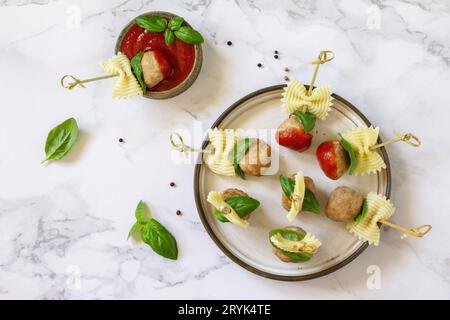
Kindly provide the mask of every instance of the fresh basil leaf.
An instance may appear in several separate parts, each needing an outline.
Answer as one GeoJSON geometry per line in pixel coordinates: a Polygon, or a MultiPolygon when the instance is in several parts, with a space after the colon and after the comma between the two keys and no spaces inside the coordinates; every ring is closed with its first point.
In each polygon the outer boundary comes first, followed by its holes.
{"type": "Polygon", "coordinates": [[[281,175],[280,178],[280,183],[283,191],[287,198],[290,199],[293,191],[295,187],[295,183],[294,179],[292,179],[283,175],[281,175]]]}
{"type": "Polygon", "coordinates": [[[364,199],[362,209],[361,207],[361,212],[356,216],[354,220],[358,223],[362,221],[364,218],[368,209],[367,201],[368,200],[364,199]]]}
{"type": "Polygon", "coordinates": [[[277,234],[280,234],[284,239],[294,241],[300,241],[305,237],[306,233],[297,230],[285,229],[275,229],[271,230],[269,234],[269,238],[277,234]]]}
{"type": "Polygon", "coordinates": [[[314,129],[316,120],[316,116],[314,114],[307,112],[304,113],[299,111],[295,111],[294,113],[300,121],[302,124],[305,132],[309,132],[314,129]]]}
{"type": "Polygon", "coordinates": [[[175,17],[171,19],[168,25],[168,28],[173,31],[175,31],[179,30],[182,25],[184,21],[184,18],[180,17],[175,17]]]}
{"type": "Polygon", "coordinates": [[[350,143],[341,136],[343,135],[340,135],[340,139],[341,137],[340,143],[344,149],[348,152],[350,160],[349,175],[352,175],[357,167],[358,164],[357,161],[355,153],[350,143]]]}
{"type": "Polygon", "coordinates": [[[77,123],[74,118],[70,118],[65,121],[52,129],[48,134],[46,141],[45,148],[46,158],[43,162],[62,159],[71,149],[77,140],[79,131],[77,123]]]}
{"type": "Polygon", "coordinates": [[[149,31],[154,32],[162,32],[166,29],[167,25],[167,20],[164,18],[160,16],[143,16],[136,18],[135,21],[139,26],[149,31]]]}
{"type": "Polygon", "coordinates": [[[273,247],[274,247],[279,250],[281,250],[284,255],[288,257],[291,261],[296,262],[307,261],[311,259],[312,255],[312,254],[304,252],[302,252],[294,253],[283,250],[279,248],[271,241],[271,237],[279,233],[284,239],[289,240],[296,241],[300,241],[304,238],[305,234],[299,231],[296,231],[288,229],[275,229],[271,231],[270,230],[269,237],[270,241],[273,247]]]}
{"type": "Polygon", "coordinates": [[[128,234],[127,240],[128,239],[134,235],[141,226],[142,228],[142,224],[140,222],[136,221],[133,225],[128,234]]]}
{"type": "Polygon", "coordinates": [[[169,29],[166,29],[165,32],[165,36],[164,34],[165,39],[165,43],[167,46],[171,45],[174,41],[175,38],[174,35],[173,31],[169,29]]]}
{"type": "Polygon", "coordinates": [[[197,31],[187,26],[181,26],[179,30],[175,31],[175,36],[182,41],[189,44],[200,44],[204,42],[204,40],[201,34],[197,31]]]}
{"type": "Polygon", "coordinates": [[[155,219],[150,219],[141,230],[141,236],[142,240],[152,248],[154,252],[164,257],[169,259],[176,260],[178,255],[178,251],[177,244],[175,239],[166,228],[162,225],[155,219]]]}
{"type": "Polygon", "coordinates": [[[141,51],[134,56],[131,61],[131,66],[136,77],[142,89],[144,94],[146,94],[147,88],[143,78],[143,72],[141,62],[144,53],[145,52],[141,51]]]}
{"type": "MultiPolygon", "coordinates": [[[[255,210],[260,206],[260,202],[257,200],[247,196],[232,196],[224,201],[231,206],[239,216],[240,218],[244,218],[255,210]]],[[[218,220],[222,222],[230,222],[218,209],[215,209],[213,213],[218,220]]]]}
{"type": "Polygon", "coordinates": [[[138,204],[135,211],[135,215],[137,222],[141,223],[145,223],[146,221],[146,207],[145,203],[141,200],[138,204]]]}
{"type": "Polygon", "coordinates": [[[304,252],[300,252],[296,253],[285,251],[281,249],[280,249],[283,253],[284,255],[288,257],[290,261],[295,262],[303,262],[308,261],[311,259],[312,255],[311,253],[304,252]]]}
{"type": "Polygon", "coordinates": [[[302,208],[302,210],[314,213],[316,214],[320,214],[320,205],[317,199],[314,194],[310,189],[306,188],[305,189],[305,193],[302,208]]]}
{"type": "Polygon", "coordinates": [[[236,174],[240,177],[245,180],[245,175],[241,168],[240,169],[239,163],[245,155],[247,151],[253,142],[255,140],[252,138],[245,138],[241,140],[240,140],[235,144],[232,155],[232,161],[234,168],[236,174]]]}

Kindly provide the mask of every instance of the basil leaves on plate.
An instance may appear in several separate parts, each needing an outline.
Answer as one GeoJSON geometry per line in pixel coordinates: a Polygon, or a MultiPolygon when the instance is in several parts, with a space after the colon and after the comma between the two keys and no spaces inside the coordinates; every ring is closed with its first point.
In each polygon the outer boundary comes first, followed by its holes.
{"type": "Polygon", "coordinates": [[[62,159],[73,147],[77,140],[79,131],[77,123],[73,117],[68,119],[51,130],[48,134],[45,146],[46,159],[43,162],[62,159]]]}
{"type": "Polygon", "coordinates": [[[301,241],[306,234],[304,232],[296,231],[288,229],[275,229],[269,232],[269,240],[272,246],[281,251],[285,256],[289,258],[290,261],[294,262],[298,262],[307,261],[311,259],[312,255],[313,254],[305,252],[301,252],[295,253],[286,251],[279,248],[273,243],[271,239],[273,235],[280,234],[285,240],[297,241],[301,241]]]}
{"type": "Polygon", "coordinates": [[[316,116],[313,114],[309,112],[305,112],[295,111],[294,114],[299,119],[303,126],[305,132],[307,132],[307,133],[314,129],[316,121],[316,116]]]}
{"type": "Polygon", "coordinates": [[[147,88],[143,78],[143,71],[141,63],[142,58],[144,54],[144,52],[142,51],[138,53],[131,59],[131,65],[133,72],[135,75],[142,89],[144,94],[146,94],[147,88]]]}
{"type": "Polygon", "coordinates": [[[340,143],[345,150],[346,150],[349,156],[350,160],[349,175],[352,175],[357,167],[358,164],[357,161],[355,153],[350,143],[341,136],[343,135],[339,135],[341,139],[340,142],[340,143]]]}
{"type": "Polygon", "coordinates": [[[171,45],[174,41],[175,37],[184,42],[188,44],[200,44],[204,42],[204,39],[200,33],[192,28],[188,26],[183,26],[184,18],[180,17],[174,17],[168,23],[166,18],[159,16],[142,16],[137,18],[136,18],[135,22],[141,27],[148,31],[155,32],[164,32],[164,36],[166,45],[171,45]]]}
{"type": "Polygon", "coordinates": [[[363,204],[363,205],[359,214],[355,217],[354,221],[358,222],[357,223],[361,222],[364,218],[368,209],[367,200],[368,199],[364,199],[363,204]]]}
{"type": "Polygon", "coordinates": [[[232,155],[232,163],[234,167],[235,173],[240,177],[245,180],[245,175],[241,168],[240,169],[239,163],[244,157],[247,151],[251,145],[254,141],[254,139],[252,138],[245,138],[240,140],[235,144],[232,155]]]}
{"type": "MultiPolygon", "coordinates": [[[[303,201],[302,210],[310,212],[317,214],[320,214],[320,205],[317,199],[314,194],[309,188],[305,188],[304,200],[303,201]]],[[[281,175],[280,178],[280,184],[282,188],[283,192],[290,200],[295,187],[295,183],[294,179],[281,175]]]]}
{"type": "MultiPolygon", "coordinates": [[[[243,218],[254,211],[260,206],[260,202],[257,200],[247,196],[233,196],[225,200],[226,203],[229,204],[240,217],[243,218]]],[[[213,212],[214,216],[220,221],[225,223],[229,221],[216,207],[213,212]]]]}
{"type": "Polygon", "coordinates": [[[146,211],[146,206],[144,202],[140,201],[137,206],[135,212],[136,221],[129,232],[128,237],[129,238],[138,232],[143,242],[149,245],[153,250],[153,251],[162,256],[169,259],[176,260],[178,255],[178,250],[176,240],[167,229],[154,218],[147,218],[146,211]]]}

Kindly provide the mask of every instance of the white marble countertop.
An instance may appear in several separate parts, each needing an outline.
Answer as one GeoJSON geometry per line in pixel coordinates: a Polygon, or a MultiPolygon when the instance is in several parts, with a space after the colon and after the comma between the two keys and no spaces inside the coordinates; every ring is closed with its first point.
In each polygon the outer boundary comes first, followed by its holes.
{"type": "Polygon", "coordinates": [[[450,298],[450,248],[448,239],[450,196],[450,142],[448,135],[450,112],[450,2],[426,0],[382,1],[313,1],[131,0],[94,1],[2,0],[0,4],[0,93],[0,299],[103,299],[218,298],[241,299],[315,299],[450,298]],[[306,65],[321,49],[332,49],[337,58],[320,71],[319,83],[330,84],[335,92],[352,102],[375,124],[382,126],[382,137],[390,136],[392,130],[412,131],[423,139],[423,145],[418,152],[403,145],[394,145],[389,150],[393,173],[392,198],[398,209],[393,221],[408,226],[429,222],[435,229],[425,238],[400,240],[397,231],[383,232],[381,245],[367,250],[351,264],[330,275],[306,282],[286,283],[264,279],[242,269],[225,257],[208,236],[197,215],[193,195],[193,165],[171,165],[167,140],[169,132],[179,128],[191,129],[197,121],[207,128],[227,106],[251,91],[283,82],[285,65],[291,69],[290,75],[308,82],[312,70],[306,65]],[[118,35],[125,24],[138,14],[152,10],[170,11],[184,17],[205,36],[203,69],[197,81],[185,94],[167,101],[140,99],[120,101],[111,99],[111,85],[108,81],[70,92],[62,89],[57,82],[63,73],[72,73],[81,77],[94,76],[101,71],[97,63],[111,56],[118,35]],[[176,235],[181,253],[177,262],[162,259],[145,246],[137,247],[125,239],[133,221],[133,211],[140,198],[148,203],[154,215],[176,235]],[[42,165],[44,140],[50,128],[71,116],[76,118],[81,129],[80,139],[72,153],[63,161],[42,165]],[[370,276],[371,266],[380,271],[380,285],[373,287],[370,276]],[[280,60],[273,59],[273,50],[280,50],[280,60]],[[169,188],[170,181],[178,183],[176,188],[169,188]],[[174,213],[179,209],[185,213],[180,217],[174,213]],[[227,40],[234,42],[232,48],[226,45],[227,40]],[[264,68],[255,67],[260,61],[264,68]]]}

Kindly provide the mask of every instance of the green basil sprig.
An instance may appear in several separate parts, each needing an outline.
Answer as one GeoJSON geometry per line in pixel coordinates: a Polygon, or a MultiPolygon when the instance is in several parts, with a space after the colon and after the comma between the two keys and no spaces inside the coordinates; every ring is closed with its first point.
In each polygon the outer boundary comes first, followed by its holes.
{"type": "Polygon", "coordinates": [[[275,229],[269,232],[269,240],[271,243],[271,245],[277,249],[282,251],[284,255],[288,257],[292,262],[302,262],[307,261],[311,259],[312,255],[311,253],[303,252],[294,253],[283,250],[279,248],[273,243],[271,239],[273,235],[280,234],[285,240],[297,241],[301,241],[305,237],[306,233],[287,229],[275,229]]]}
{"type": "Polygon", "coordinates": [[[340,142],[340,143],[342,146],[347,152],[349,156],[350,160],[349,175],[352,175],[357,167],[358,163],[357,164],[357,159],[354,151],[350,143],[341,136],[343,135],[339,135],[341,139],[340,142]]]}
{"type": "Polygon", "coordinates": [[[164,17],[158,16],[144,16],[136,18],[135,22],[141,27],[149,31],[154,32],[164,32],[165,41],[166,45],[171,45],[174,41],[175,37],[188,44],[200,44],[204,42],[204,40],[202,36],[199,32],[188,26],[183,26],[184,18],[180,17],[176,17],[172,18],[168,23],[164,17]]]}
{"type": "Polygon", "coordinates": [[[357,223],[361,222],[364,218],[368,209],[367,200],[365,199],[364,198],[363,205],[359,214],[355,217],[354,221],[358,222],[357,223]]]}
{"type": "MultiPolygon", "coordinates": [[[[317,199],[314,194],[309,188],[305,188],[304,200],[303,201],[302,210],[310,212],[317,214],[320,214],[320,205],[317,199]]],[[[294,179],[281,175],[280,178],[280,183],[283,191],[287,198],[290,200],[295,187],[295,183],[294,179]]]]}
{"type": "Polygon", "coordinates": [[[166,29],[167,25],[167,20],[164,18],[160,16],[143,16],[136,18],[135,21],[139,26],[149,31],[154,32],[162,32],[166,29]]]}
{"type": "Polygon", "coordinates": [[[316,121],[316,116],[313,114],[309,112],[305,112],[295,111],[294,113],[303,125],[304,131],[308,133],[314,129],[316,121]]]}
{"type": "Polygon", "coordinates": [[[45,145],[46,158],[42,163],[49,161],[62,159],[71,149],[77,141],[79,131],[77,123],[74,118],[70,118],[65,121],[52,129],[48,134],[45,145]]]}
{"type": "Polygon", "coordinates": [[[142,58],[144,54],[144,52],[142,51],[138,53],[131,59],[131,65],[133,72],[135,75],[142,89],[144,94],[146,94],[147,88],[143,78],[143,71],[141,63],[142,58]]]}
{"type": "Polygon", "coordinates": [[[144,202],[140,201],[137,206],[135,213],[136,221],[133,225],[128,235],[128,238],[132,236],[137,232],[140,231],[140,236],[143,242],[149,245],[153,251],[162,256],[169,259],[176,260],[178,255],[178,251],[176,239],[171,234],[168,230],[155,219],[153,218],[148,219],[146,216],[146,206],[144,202]]]}
{"type": "MultiPolygon", "coordinates": [[[[247,196],[232,196],[224,201],[231,206],[239,216],[241,218],[243,218],[251,213],[255,210],[260,206],[260,202],[257,200],[247,196]]],[[[220,221],[225,223],[230,221],[217,209],[214,209],[213,213],[216,218],[220,221]]]]}
{"type": "Polygon", "coordinates": [[[254,139],[252,138],[245,138],[241,140],[240,140],[235,144],[232,155],[232,163],[234,167],[235,173],[240,177],[245,180],[245,175],[241,168],[240,169],[239,163],[245,155],[247,151],[251,145],[254,141],[254,139]]]}

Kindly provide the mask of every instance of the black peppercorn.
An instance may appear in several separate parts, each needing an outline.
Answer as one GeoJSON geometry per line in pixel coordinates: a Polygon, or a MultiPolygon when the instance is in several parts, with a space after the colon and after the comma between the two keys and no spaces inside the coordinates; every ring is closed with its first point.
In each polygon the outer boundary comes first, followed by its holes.
{"type": "Polygon", "coordinates": [[[177,210],[176,213],[176,215],[181,216],[182,214],[183,213],[179,210],[177,210]]]}
{"type": "Polygon", "coordinates": [[[279,57],[276,53],[274,56],[275,59],[278,59],[279,57]]]}
{"type": "Polygon", "coordinates": [[[124,141],[124,139],[120,138],[119,141],[121,143],[125,142],[124,141]]]}
{"type": "Polygon", "coordinates": [[[259,63],[256,65],[260,68],[263,66],[261,65],[263,64],[259,63]]]}
{"type": "Polygon", "coordinates": [[[291,70],[287,67],[285,67],[284,70],[285,72],[289,72],[291,70]]]}
{"type": "Polygon", "coordinates": [[[170,185],[171,187],[175,187],[176,184],[173,182],[171,182],[170,185]]]}
{"type": "Polygon", "coordinates": [[[227,41],[227,45],[230,46],[232,46],[233,42],[232,44],[232,41],[227,41]]]}
{"type": "Polygon", "coordinates": [[[275,49],[274,54],[278,55],[276,54],[278,54],[280,53],[276,50],[275,49]]]}

